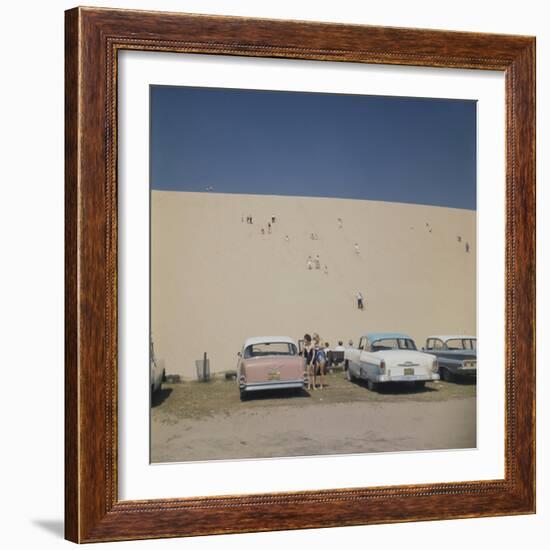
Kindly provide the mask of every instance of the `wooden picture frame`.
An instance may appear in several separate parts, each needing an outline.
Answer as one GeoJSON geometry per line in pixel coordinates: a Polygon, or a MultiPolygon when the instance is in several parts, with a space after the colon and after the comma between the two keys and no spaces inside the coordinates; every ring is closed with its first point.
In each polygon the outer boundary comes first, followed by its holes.
{"type": "Polygon", "coordinates": [[[66,282],[65,407],[66,469],[65,518],[66,539],[76,542],[91,542],[443,519],[522,514],[535,512],[535,41],[533,37],[227,17],[90,8],[76,8],[66,12],[66,171],[66,282]],[[207,54],[216,54],[503,71],[506,80],[506,185],[505,478],[467,482],[265,494],[136,501],[119,501],[117,487],[117,168],[117,53],[125,49],[207,54]]]}

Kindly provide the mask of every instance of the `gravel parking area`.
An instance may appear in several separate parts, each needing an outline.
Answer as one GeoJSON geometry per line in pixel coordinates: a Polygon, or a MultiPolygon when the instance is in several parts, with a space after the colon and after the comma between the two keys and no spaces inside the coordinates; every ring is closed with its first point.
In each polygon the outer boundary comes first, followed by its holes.
{"type": "Polygon", "coordinates": [[[424,389],[412,389],[406,386],[391,386],[381,392],[371,392],[363,384],[347,382],[343,372],[327,375],[325,389],[308,392],[266,392],[241,403],[236,382],[218,381],[207,383],[190,382],[165,386],[153,399],[151,415],[151,457],[153,462],[253,458],[372,452],[472,448],[476,446],[476,383],[454,383],[438,382],[428,383],[424,389]]]}

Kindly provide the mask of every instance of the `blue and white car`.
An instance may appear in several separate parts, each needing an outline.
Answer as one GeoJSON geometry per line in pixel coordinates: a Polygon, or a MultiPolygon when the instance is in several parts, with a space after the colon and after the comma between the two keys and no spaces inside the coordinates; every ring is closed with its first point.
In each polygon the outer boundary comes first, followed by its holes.
{"type": "Polygon", "coordinates": [[[349,348],[345,350],[346,370],[348,380],[353,381],[357,379],[364,380],[370,390],[374,390],[385,384],[396,383],[409,383],[418,387],[424,386],[427,381],[439,380],[437,357],[434,355],[418,351],[415,342],[410,336],[400,333],[386,332],[382,333],[366,333],[360,337],[357,348],[349,348]]]}

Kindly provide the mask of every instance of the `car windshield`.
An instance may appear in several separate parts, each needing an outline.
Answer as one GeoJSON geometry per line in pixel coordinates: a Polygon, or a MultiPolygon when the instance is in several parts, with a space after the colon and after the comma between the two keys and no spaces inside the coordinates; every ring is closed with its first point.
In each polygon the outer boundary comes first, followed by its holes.
{"type": "Polygon", "coordinates": [[[476,339],[460,339],[450,339],[446,341],[446,345],[448,350],[476,350],[476,339]]]}
{"type": "Polygon", "coordinates": [[[384,339],[377,340],[372,343],[372,351],[395,350],[401,349],[406,350],[417,350],[416,346],[413,340],[408,338],[386,338],[384,339]]]}
{"type": "Polygon", "coordinates": [[[249,358],[267,356],[276,355],[280,356],[283,355],[297,355],[297,350],[295,344],[284,342],[267,342],[263,343],[259,343],[247,346],[244,352],[244,358],[249,358]]]}

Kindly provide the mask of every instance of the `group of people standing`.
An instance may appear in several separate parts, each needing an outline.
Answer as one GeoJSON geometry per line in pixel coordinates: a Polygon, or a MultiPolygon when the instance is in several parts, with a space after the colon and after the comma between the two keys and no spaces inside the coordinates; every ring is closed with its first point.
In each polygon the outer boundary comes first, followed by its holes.
{"type": "Polygon", "coordinates": [[[308,390],[313,390],[317,388],[317,377],[319,377],[319,389],[323,389],[324,385],[324,379],[326,372],[327,361],[328,343],[322,346],[321,339],[317,333],[313,333],[313,339],[311,335],[306,333],[304,336],[304,344],[302,352],[306,363],[306,370],[308,377],[308,390]]]}

